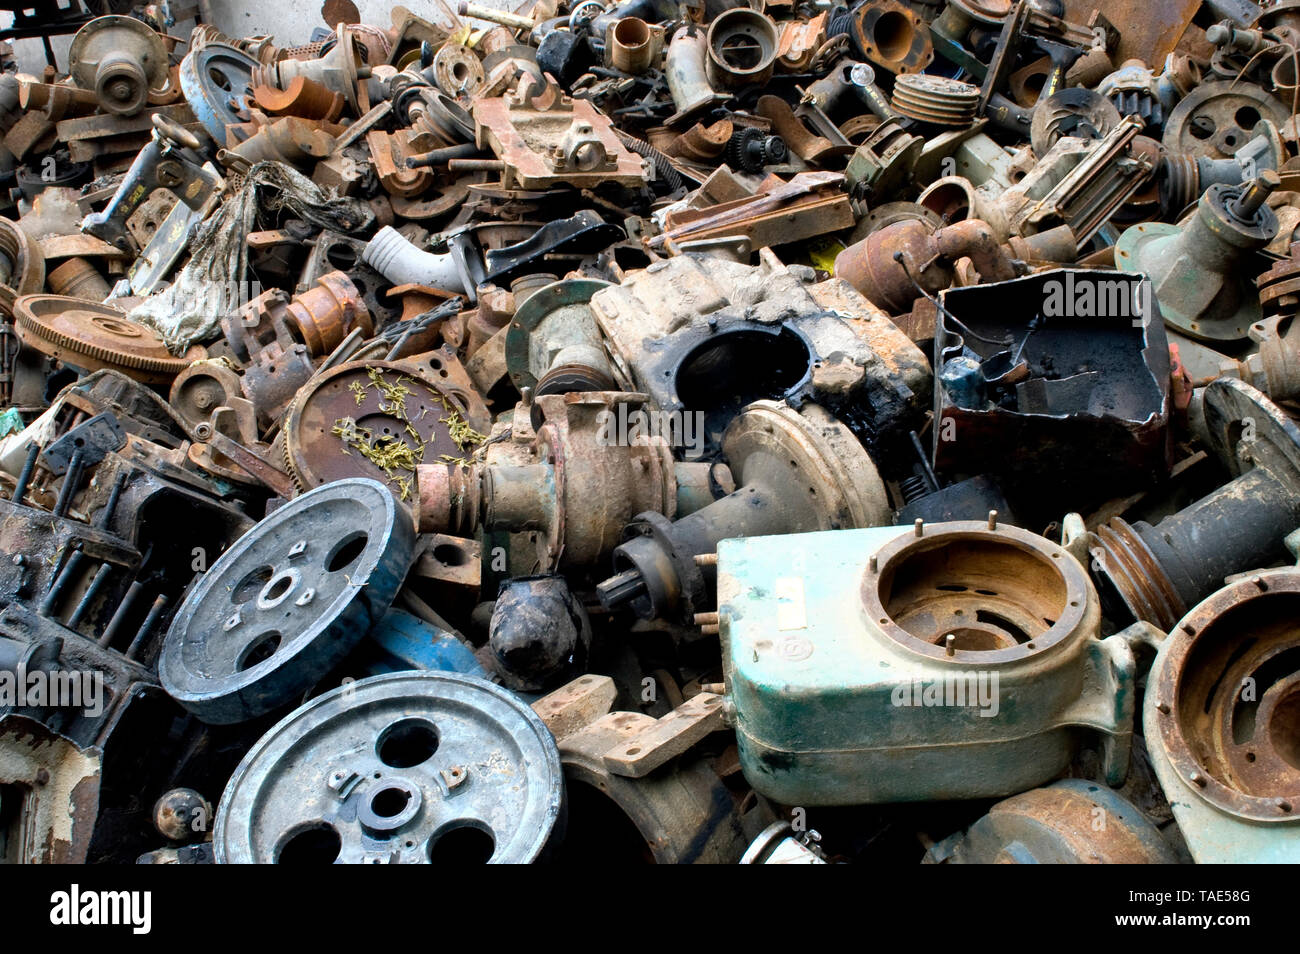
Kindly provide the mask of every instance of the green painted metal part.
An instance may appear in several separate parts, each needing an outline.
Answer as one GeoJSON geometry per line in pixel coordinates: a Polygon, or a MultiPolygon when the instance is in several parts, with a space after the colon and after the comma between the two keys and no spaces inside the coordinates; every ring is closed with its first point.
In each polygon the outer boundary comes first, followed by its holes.
{"type": "Polygon", "coordinates": [[[719,546],[718,601],[729,715],[736,729],[742,770],[755,790],[785,805],[839,805],[1005,796],[1041,785],[1060,775],[1085,737],[1099,743],[1106,781],[1119,785],[1127,771],[1134,718],[1134,656],[1122,635],[1099,639],[1099,598],[1081,565],[1061,547],[1025,531],[978,522],[956,522],[913,528],[890,527],[728,540],[719,546]]]}
{"type": "Polygon", "coordinates": [[[1153,768],[1196,863],[1300,863],[1300,767],[1297,763],[1295,722],[1300,696],[1300,627],[1300,569],[1292,567],[1244,575],[1196,605],[1172,630],[1162,643],[1147,679],[1142,725],[1153,768]]]}

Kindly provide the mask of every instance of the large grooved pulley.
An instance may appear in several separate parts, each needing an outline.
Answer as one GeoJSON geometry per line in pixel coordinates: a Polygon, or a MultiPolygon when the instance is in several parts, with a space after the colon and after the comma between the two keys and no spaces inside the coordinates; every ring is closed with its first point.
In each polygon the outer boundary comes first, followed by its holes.
{"type": "Polygon", "coordinates": [[[1166,120],[1162,143],[1168,151],[1192,157],[1230,158],[1251,139],[1260,120],[1268,120],[1280,126],[1289,119],[1290,111],[1280,100],[1256,86],[1228,81],[1200,84],[1180,101],[1166,120]]]}
{"type": "Polygon", "coordinates": [[[513,694],[484,680],[459,674],[427,671],[391,673],[364,679],[315,698],[276,725],[253,747],[233,775],[220,802],[213,835],[217,863],[525,863],[537,858],[563,830],[564,790],[560,757],[554,738],[530,707],[513,694]]]}
{"type": "Polygon", "coordinates": [[[179,70],[180,86],[197,119],[218,144],[226,143],[226,126],[243,122],[243,97],[251,91],[251,75],[257,61],[235,47],[219,43],[211,43],[192,51],[182,60],[179,70]]]}
{"type": "Polygon", "coordinates": [[[242,536],[188,592],[165,638],[158,669],[163,686],[179,703],[207,723],[237,723],[274,710],[304,692],[337,665],[361,640],[394,599],[414,556],[414,531],[409,518],[382,484],[365,477],[334,482],[295,499],[242,536]]]}

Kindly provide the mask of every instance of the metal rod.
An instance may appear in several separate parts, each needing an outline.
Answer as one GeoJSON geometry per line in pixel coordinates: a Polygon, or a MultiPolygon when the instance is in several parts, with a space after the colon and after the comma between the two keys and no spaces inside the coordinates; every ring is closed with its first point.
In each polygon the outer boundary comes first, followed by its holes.
{"type": "Polygon", "coordinates": [[[60,517],[65,516],[71,504],[72,499],[79,487],[84,467],[84,449],[78,448],[73,455],[53,511],[54,515],[60,517]]]}
{"type": "Polygon", "coordinates": [[[33,442],[28,444],[26,458],[18,476],[12,498],[15,503],[21,503],[25,495],[38,457],[41,449],[37,443],[33,442]]]}
{"type": "Polygon", "coordinates": [[[75,607],[66,624],[68,628],[73,629],[78,625],[92,604],[105,583],[111,570],[111,564],[106,562],[101,564],[85,593],[75,607]]]}
{"type": "Polygon", "coordinates": [[[118,606],[99,640],[98,645],[104,649],[111,645],[143,588],[143,583],[138,580],[132,583],[118,606]]]}
{"type": "Polygon", "coordinates": [[[152,630],[166,607],[168,600],[165,595],[159,595],[155,600],[147,616],[132,641],[125,654],[128,659],[134,659],[145,639],[152,630]]]}
{"type": "Polygon", "coordinates": [[[71,555],[49,589],[38,609],[38,615],[46,616],[50,614],[62,591],[70,581],[73,575],[79,568],[81,563],[86,557],[79,549],[71,555]]]}

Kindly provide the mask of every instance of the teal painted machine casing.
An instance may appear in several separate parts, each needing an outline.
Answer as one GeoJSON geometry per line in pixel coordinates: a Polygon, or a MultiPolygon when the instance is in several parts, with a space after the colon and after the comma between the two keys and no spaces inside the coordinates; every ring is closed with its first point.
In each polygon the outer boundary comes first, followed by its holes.
{"type": "Polygon", "coordinates": [[[1107,781],[1118,785],[1127,771],[1134,716],[1134,657],[1129,643],[1120,636],[1098,639],[1100,613],[1096,592],[1081,565],[1060,546],[1022,530],[972,521],[913,528],[890,527],[728,540],[719,545],[718,598],[729,716],[737,732],[742,770],[755,790],[787,806],[839,805],[1005,796],[1044,784],[1062,773],[1084,738],[1098,740],[1107,781]],[[1012,604],[1027,582],[1049,592],[1032,609],[1060,603],[1059,613],[1035,623],[1012,604]],[[957,702],[956,685],[969,688],[983,678],[987,704],[928,706],[924,689],[939,686],[946,702],[957,702]],[[892,611],[914,632],[939,635],[936,646],[902,629],[873,597],[884,579],[892,611]],[[993,613],[1002,621],[961,627],[952,624],[975,612],[993,613]],[[947,655],[948,631],[955,649],[947,655]]]}

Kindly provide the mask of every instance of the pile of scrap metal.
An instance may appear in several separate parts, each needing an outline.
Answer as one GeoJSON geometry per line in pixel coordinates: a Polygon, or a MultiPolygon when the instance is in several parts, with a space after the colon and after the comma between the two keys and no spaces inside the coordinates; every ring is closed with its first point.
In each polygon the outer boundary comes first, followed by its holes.
{"type": "Polygon", "coordinates": [[[538,0],[516,12],[465,2],[371,26],[344,15],[306,37],[166,36],[129,14],[92,19],[74,37],[67,76],[0,73],[0,170],[9,185],[0,237],[0,860],[28,862],[1195,862],[1300,860],[1300,323],[1300,2],[1012,0],[766,0],[538,0]]]}

